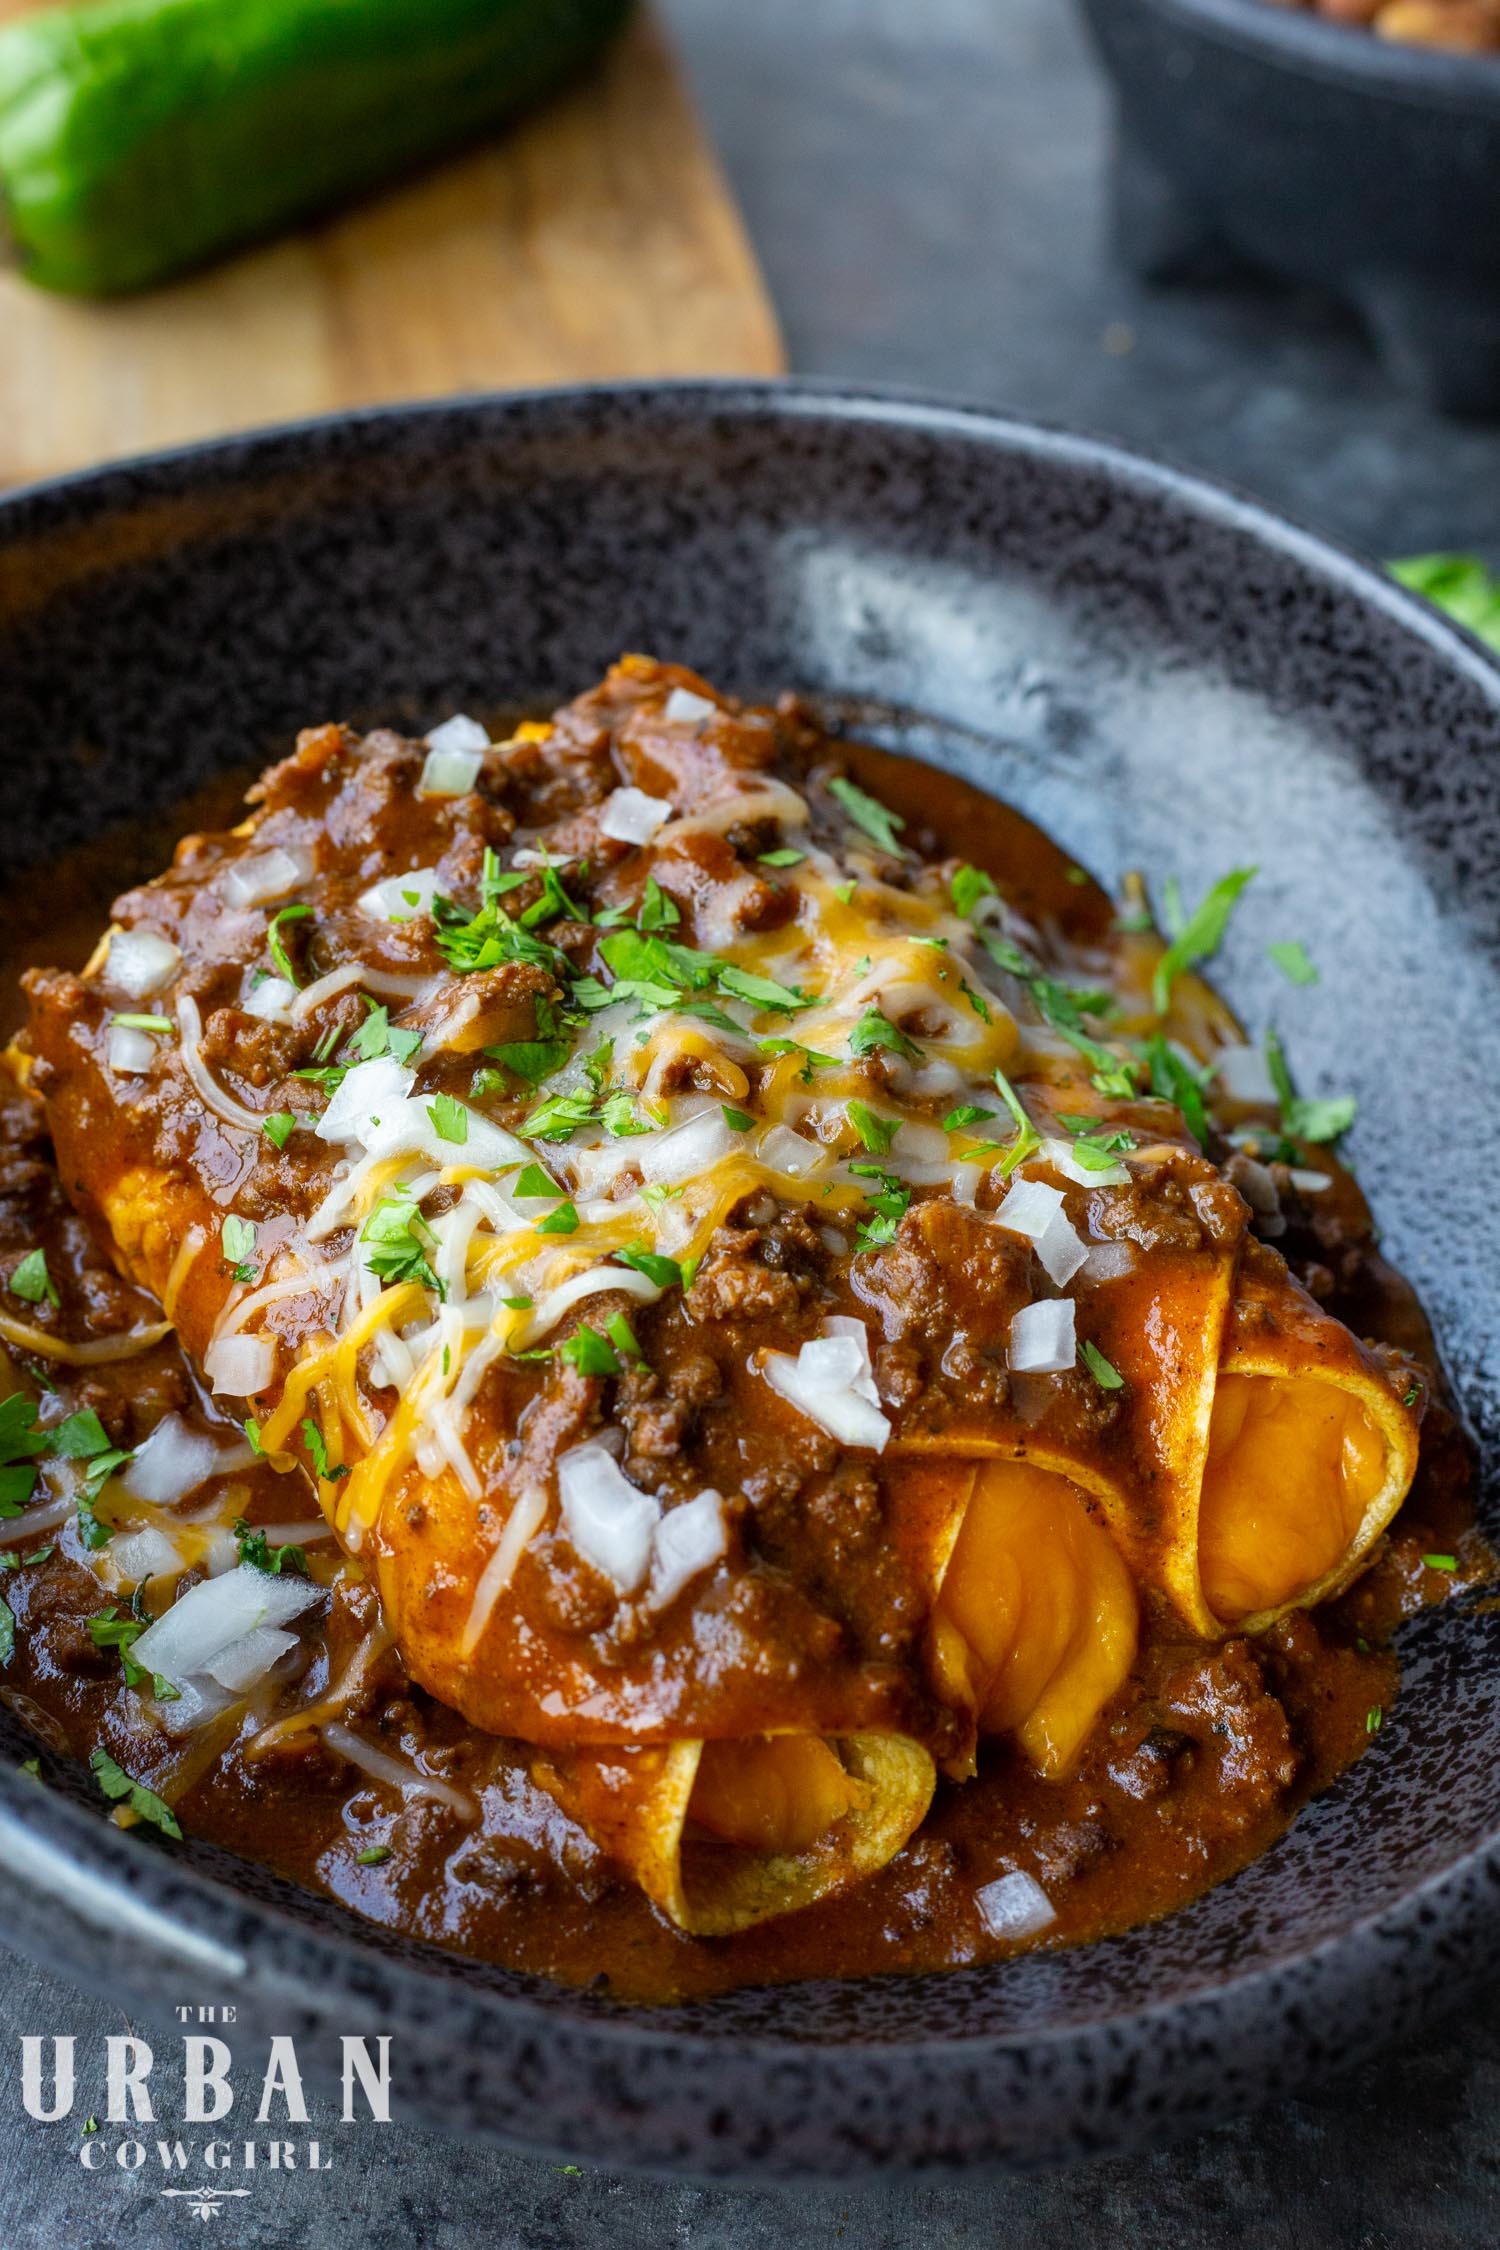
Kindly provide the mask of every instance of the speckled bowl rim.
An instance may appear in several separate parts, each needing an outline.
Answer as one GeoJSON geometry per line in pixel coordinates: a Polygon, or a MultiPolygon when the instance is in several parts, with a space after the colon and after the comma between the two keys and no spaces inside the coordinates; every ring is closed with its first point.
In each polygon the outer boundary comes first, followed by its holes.
{"type": "MultiPolygon", "coordinates": [[[[278,2029],[347,2032],[393,2029],[424,2067],[478,2049],[493,2060],[483,2115],[432,2095],[413,2111],[425,2121],[523,2148],[653,2171],[725,2177],[837,2176],[875,2167],[1010,2166],[1133,2146],[1202,2126],[1315,2081],[1428,2024],[1460,2000],[1470,1977],[1500,1961],[1500,1825],[1390,1906],[1266,1965],[1092,2020],[965,2038],[823,2041],[689,2031],[607,2003],[583,2013],[577,1995],[496,1993],[439,1954],[431,1971],[390,1955],[345,1915],[345,1935],[311,1927],[124,1834],[17,1769],[0,1768],[0,1867],[9,1875],[7,1941],[78,1980],[126,1994],[149,2017],[180,1997],[210,1997],[210,1978],[278,2029]],[[1132,2083],[1124,2121],[1104,2107],[1048,2132],[1024,2094],[1044,2065],[1132,2083]],[[711,2071],[727,2129],[715,2149],[685,2143],[668,2113],[673,2094],[711,2071]],[[765,2137],[765,2108],[815,2099],[824,2107],[815,2144],[786,2155],[765,2137]],[[953,2121],[940,2146],[901,2135],[914,2085],[953,2121]],[[1232,2080],[1237,2094],[1178,2097],[1178,2078],[1232,2080]],[[590,2071],[632,2091],[603,2099],[590,2071]]],[[[1500,729],[1500,667],[1472,636],[1366,561],[1236,490],[1111,443],[943,398],[826,380],[725,380],[465,395],[280,425],[32,483],[0,497],[0,537],[77,529],[118,509],[214,487],[340,432],[356,447],[429,420],[550,428],[610,407],[682,424],[816,419],[829,427],[904,428],[1098,476],[1257,542],[1318,578],[1332,599],[1382,614],[1478,691],[1500,729]]]]}
{"type": "Polygon", "coordinates": [[[1274,0],[1146,0],[1157,15],[1225,45],[1252,52],[1283,69],[1385,97],[1405,98],[1416,105],[1490,115],[1500,112],[1500,55],[1467,55],[1383,39],[1362,28],[1338,24],[1302,8],[1277,5],[1274,0]]]}

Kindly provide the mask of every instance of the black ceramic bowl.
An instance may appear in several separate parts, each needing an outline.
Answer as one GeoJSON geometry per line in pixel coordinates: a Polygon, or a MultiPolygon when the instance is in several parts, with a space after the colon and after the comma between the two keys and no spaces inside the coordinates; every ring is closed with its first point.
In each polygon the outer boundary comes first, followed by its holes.
{"type": "MultiPolygon", "coordinates": [[[[431,721],[457,707],[563,697],[625,646],[679,655],[734,691],[811,690],[888,743],[961,771],[1022,804],[1108,881],[1141,864],[1196,894],[1232,863],[1263,867],[1222,976],[1252,1017],[1273,1009],[1314,1081],[1360,1095],[1354,1151],[1395,1255],[1421,1283],[1473,1423],[1500,1449],[1495,1293],[1500,1251],[1491,1140],[1500,919],[1500,673],[1459,633],[1383,578],[1240,499],[1098,444],[955,409],[787,385],[555,394],[411,409],[250,438],[76,479],[0,503],[0,837],[13,891],[44,854],[332,714],[431,721]],[[1291,996],[1264,961],[1264,941],[1297,936],[1324,968],[1320,987],[1291,996]]],[[[399,1943],[192,1840],[174,1852],[110,1827],[89,1791],[0,1769],[0,1866],[8,1936],[149,2017],[180,2001],[234,2002],[241,2030],[297,2033],[310,2072],[343,2032],[389,2031],[406,2114],[603,2163],[763,2175],[1060,2158],[1196,2126],[1288,2090],[1405,2034],[1500,1949],[1500,1617],[1451,1609],[1408,1632],[1404,1694],[1374,1750],[1250,1871],[1162,1925],[1090,1949],[945,1977],[767,1990],[644,2014],[399,1943]]]]}
{"type": "Polygon", "coordinates": [[[1397,44],[1269,0],[1082,0],[1117,96],[1116,235],[1125,260],[1146,279],[1170,281],[1216,272],[1232,261],[1330,290],[1357,310],[1395,376],[1433,405],[1462,415],[1500,413],[1500,57],[1459,55],[1397,44]]]}

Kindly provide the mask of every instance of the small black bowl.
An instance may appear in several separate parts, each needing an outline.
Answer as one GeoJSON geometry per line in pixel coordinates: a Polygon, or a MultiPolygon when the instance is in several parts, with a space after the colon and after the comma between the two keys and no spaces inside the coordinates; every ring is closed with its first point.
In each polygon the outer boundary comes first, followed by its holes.
{"type": "Polygon", "coordinates": [[[1081,0],[1097,46],[1116,89],[1118,125],[1114,183],[1116,236],[1124,260],[1146,280],[1212,278],[1237,264],[1328,290],[1358,311],[1393,375],[1432,406],[1461,416],[1500,414],[1500,57],[1468,56],[1397,44],[1269,0],[1081,0]]]}
{"type": "MultiPolygon", "coordinates": [[[[296,726],[336,716],[404,721],[567,696],[625,647],[679,657],[745,695],[797,685],[891,746],[953,769],[1019,804],[1110,884],[1138,865],[1198,896],[1231,865],[1261,865],[1221,967],[1225,990],[1258,1023],[1274,1012],[1310,1090],[1359,1096],[1353,1150],[1393,1255],[1422,1287],[1463,1402],[1492,1455],[1500,1454],[1499,1217],[1491,1150],[1500,930],[1500,672],[1470,641],[1399,587],[1250,503],[1102,444],[951,407],[790,383],[576,392],[413,407],[250,437],[76,478],[0,501],[0,876],[22,898],[51,853],[285,746],[296,726]],[[1292,995],[1264,957],[1267,940],[1304,939],[1323,981],[1292,995]]],[[[1242,1875],[1166,1921],[1094,1947],[942,1976],[786,1987],[644,2012],[399,1941],[191,1836],[173,1849],[112,1827],[86,1773],[44,1754],[46,1787],[0,1758],[0,1881],[6,1936],[173,2033],[177,2003],[234,2004],[240,2037],[294,2033],[308,2078],[337,2073],[339,2034],[391,2033],[395,2092],[406,2116],[591,2161],[744,2177],[1064,2159],[1201,2126],[1353,2063],[1379,2041],[1404,2038],[1500,1952],[1500,1614],[1452,1604],[1403,1636],[1404,1691],[1369,1754],[1242,1875]]],[[[36,1747],[0,1708],[0,1740],[17,1760],[36,1747]]]]}

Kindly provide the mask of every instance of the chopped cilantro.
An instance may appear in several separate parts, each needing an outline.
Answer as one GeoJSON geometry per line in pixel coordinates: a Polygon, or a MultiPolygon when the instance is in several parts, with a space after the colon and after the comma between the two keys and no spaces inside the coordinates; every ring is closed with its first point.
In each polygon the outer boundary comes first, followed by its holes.
{"type": "Polygon", "coordinates": [[[312,1461],[316,1476],[323,1481],[339,1481],[351,1474],[347,1466],[330,1467],[326,1443],[322,1430],[312,1417],[302,1419],[300,1429],[304,1444],[312,1461]]]}
{"type": "MultiPolygon", "coordinates": [[[[160,1672],[148,1673],[132,1654],[134,1643],[147,1629],[151,1621],[149,1611],[120,1617],[117,1607],[89,1618],[89,1631],[95,1647],[113,1648],[119,1653],[127,1685],[136,1689],[149,1681],[149,1692],[157,1702],[168,1702],[182,1699],[177,1685],[160,1672]]],[[[136,1598],[142,1594],[143,1588],[137,1587],[136,1598]]]]}
{"type": "Polygon", "coordinates": [[[1091,1341],[1083,1340],[1080,1344],[1081,1355],[1100,1387],[1107,1391],[1115,1391],[1124,1388],[1124,1377],[1091,1341]]]}
{"type": "MultiPolygon", "coordinates": [[[[533,1086],[539,1085],[566,1061],[571,1041],[561,1032],[556,1007],[543,994],[535,1000],[535,1037],[526,1041],[499,1043],[483,1050],[491,1059],[502,1064],[525,1082],[533,1086]]],[[[480,1092],[477,1079],[474,1091],[480,1092]]]]}
{"type": "Polygon", "coordinates": [[[254,1261],[257,1233],[256,1225],[232,1214],[224,1219],[221,1230],[221,1241],[224,1258],[236,1280],[246,1284],[256,1279],[257,1267],[254,1261]]]}
{"type": "Polygon", "coordinates": [[[413,1061],[422,1046],[422,1032],[417,1028],[392,1025],[387,1007],[361,995],[369,1012],[364,1022],[351,1037],[350,1048],[362,1061],[374,1060],[389,1054],[405,1066],[413,1061]]]}
{"type": "Polygon", "coordinates": [[[1315,985],[1320,981],[1318,971],[1300,940],[1267,944],[1266,953],[1273,963],[1292,984],[1305,987],[1315,985]]]}
{"type": "Polygon", "coordinates": [[[367,1247],[366,1269],[384,1282],[397,1283],[413,1281],[443,1294],[429,1260],[436,1245],[430,1229],[410,1197],[400,1195],[381,1199],[364,1223],[360,1238],[367,1247]]]}
{"type": "Polygon", "coordinates": [[[863,1146],[874,1154],[884,1156],[888,1151],[902,1123],[899,1119],[880,1116],[860,1100],[852,1099],[847,1103],[847,1115],[863,1146]]]}
{"type": "Polygon", "coordinates": [[[508,1310],[526,1310],[532,1307],[534,1300],[530,1295],[520,1294],[502,1297],[500,1301],[508,1310]]]}
{"type": "Polygon", "coordinates": [[[571,1235],[577,1231],[580,1223],[576,1205],[570,1200],[565,1200],[558,1205],[556,1209],[538,1223],[536,1232],[547,1235],[571,1235]]]}
{"type": "MultiPolygon", "coordinates": [[[[499,890],[511,887],[498,875],[486,881],[486,896],[477,913],[471,915],[451,901],[436,893],[432,900],[433,939],[452,969],[462,974],[478,972],[515,960],[544,968],[560,982],[567,981],[567,962],[554,946],[537,936],[525,917],[514,921],[499,902],[499,890]]],[[[538,903],[544,920],[551,902],[545,889],[538,903]]]]}
{"type": "Polygon", "coordinates": [[[1212,887],[1191,916],[1183,920],[1178,913],[1173,918],[1181,923],[1157,966],[1153,980],[1153,1005],[1158,1016],[1167,1014],[1173,982],[1183,971],[1212,956],[1220,947],[1237,900],[1258,869],[1251,867],[1232,871],[1212,887]]]}
{"type": "Polygon", "coordinates": [[[849,1039],[850,1053],[857,1057],[863,1057],[879,1049],[887,1050],[907,1060],[920,1060],[920,1051],[916,1044],[887,1018],[877,1006],[872,1005],[854,1026],[849,1039]]]}
{"type": "Polygon", "coordinates": [[[515,1181],[511,1193],[521,1199],[531,1199],[542,1198],[557,1199],[562,1191],[538,1164],[532,1162],[524,1167],[515,1181]]]}
{"type": "Polygon", "coordinates": [[[727,1126],[734,1132],[743,1134],[754,1130],[756,1120],[749,1113],[726,1104],[721,1104],[721,1112],[727,1126]]]}
{"type": "Polygon", "coordinates": [[[263,1118],[262,1127],[264,1132],[278,1150],[284,1148],[298,1121],[293,1112],[281,1111],[263,1118]]]}
{"type": "Polygon", "coordinates": [[[952,1132],[992,1119],[997,1113],[974,1104],[962,1104],[948,1113],[943,1120],[943,1130],[952,1132]]]}
{"type": "Polygon", "coordinates": [[[965,980],[960,978],[960,991],[975,1012],[984,1023],[992,1022],[992,1013],[987,1000],[965,980]]]}
{"type": "Polygon", "coordinates": [[[842,884],[835,886],[834,895],[839,901],[845,905],[851,904],[858,887],[858,878],[851,878],[842,884]]]}
{"type": "Polygon", "coordinates": [[[289,1574],[309,1576],[306,1553],[302,1547],[290,1543],[271,1548],[264,1531],[251,1526],[244,1517],[237,1519],[233,1527],[241,1563],[275,1576],[289,1574]]]}
{"type": "Polygon", "coordinates": [[[556,1348],[558,1355],[574,1368],[579,1375],[588,1378],[617,1376],[622,1372],[620,1360],[613,1345],[587,1324],[580,1324],[576,1331],[556,1348]]]}
{"type": "Polygon", "coordinates": [[[1500,583],[1479,558],[1462,553],[1439,552],[1398,560],[1387,565],[1394,578],[1444,610],[1493,649],[1500,649],[1500,583]]]}
{"type": "Polygon", "coordinates": [[[865,1192],[874,1217],[860,1225],[857,1231],[856,1248],[860,1251],[871,1251],[887,1245],[894,1240],[900,1222],[910,1207],[914,1192],[892,1174],[875,1164],[853,1163],[848,1168],[856,1176],[876,1182],[875,1190],[865,1192]]]}
{"type": "Polygon", "coordinates": [[[14,1657],[15,1650],[16,1620],[8,1603],[0,1597],[0,1665],[8,1666],[14,1657]]]}
{"type": "Polygon", "coordinates": [[[391,1847],[383,1844],[368,1847],[356,1855],[355,1864],[370,1867],[381,1865],[392,1856],[391,1847]]]}
{"type": "Polygon", "coordinates": [[[809,1006],[811,1002],[800,993],[772,980],[731,965],[719,968],[718,979],[721,990],[733,997],[740,998],[761,1010],[791,1013],[809,1006]]]}
{"type": "Polygon", "coordinates": [[[182,1831],[171,1809],[160,1796],[134,1780],[103,1748],[96,1748],[90,1755],[90,1764],[102,1793],[112,1801],[127,1799],[130,1811],[139,1819],[154,1824],[165,1836],[181,1841],[182,1831]]]}
{"type": "Polygon", "coordinates": [[[637,918],[637,927],[644,933],[679,926],[682,914],[675,901],[663,891],[654,876],[648,876],[642,903],[637,918]]]}
{"type": "Polygon", "coordinates": [[[1416,1404],[1420,1396],[1420,1384],[1413,1380],[1409,1385],[1403,1397],[1402,1403],[1405,1408],[1409,1409],[1416,1404]]]}
{"type": "Polygon", "coordinates": [[[873,840],[881,850],[896,858],[905,857],[897,832],[906,826],[904,819],[887,808],[848,778],[838,777],[828,782],[829,792],[839,804],[851,822],[873,840]]]}
{"type": "Polygon", "coordinates": [[[950,881],[950,893],[956,911],[966,919],[971,919],[982,898],[997,895],[997,886],[989,874],[966,863],[960,863],[950,881]]]}
{"type": "Polygon", "coordinates": [[[449,1094],[439,1092],[428,1106],[428,1116],[439,1139],[455,1145],[464,1145],[468,1138],[468,1115],[463,1106],[449,1094]]]}
{"type": "Polygon", "coordinates": [[[13,1294],[27,1302],[38,1303],[46,1299],[55,1309],[60,1303],[59,1295],[50,1275],[44,1249],[38,1247],[25,1255],[12,1271],[7,1285],[13,1294]]]}
{"type": "Polygon", "coordinates": [[[51,1449],[65,1458],[85,1459],[102,1454],[110,1446],[110,1440],[96,1412],[91,1409],[83,1409],[68,1416],[47,1434],[51,1449]]]}
{"type": "Polygon", "coordinates": [[[310,917],[312,910],[308,903],[292,903],[280,910],[271,919],[267,933],[268,950],[279,974],[294,987],[300,986],[302,981],[289,955],[281,933],[284,926],[310,917]]]}
{"type": "Polygon", "coordinates": [[[757,1046],[760,1053],[770,1058],[799,1054],[803,1059],[800,1077],[804,1084],[811,1085],[815,1069],[836,1067],[837,1058],[809,1049],[786,1037],[775,1036],[757,1039],[757,1046]]]}
{"type": "Polygon", "coordinates": [[[265,1457],[259,1421],[252,1417],[245,1420],[242,1425],[244,1434],[254,1456],[259,1459],[265,1457]]]}
{"type": "Polygon", "coordinates": [[[1457,1558],[1451,1554],[1429,1553],[1420,1557],[1426,1568],[1446,1574],[1451,1574],[1457,1571],[1457,1558]]]}
{"type": "Polygon", "coordinates": [[[683,1284],[683,1271],[678,1261],[637,1244],[614,1252],[617,1261],[641,1273],[659,1289],[666,1290],[683,1284]]]}
{"type": "Polygon", "coordinates": [[[997,1067],[994,1075],[997,1088],[1016,1128],[1016,1136],[1003,1153],[998,1168],[1002,1176],[1007,1178],[1039,1148],[1041,1139],[1031,1118],[1004,1072],[997,1067]]]}
{"type": "Polygon", "coordinates": [[[758,864],[777,869],[789,868],[802,863],[807,855],[791,847],[778,847],[777,849],[758,855],[758,864]]]}
{"type": "Polygon", "coordinates": [[[1203,1089],[1207,1071],[1197,1072],[1163,1035],[1158,1033],[1142,1045],[1142,1054],[1150,1074],[1150,1092],[1179,1109],[1189,1130],[1202,1147],[1207,1147],[1209,1124],[1203,1089]]]}
{"type": "Polygon", "coordinates": [[[1265,1053],[1269,1071],[1278,1097],[1283,1128],[1292,1139],[1317,1144],[1335,1142],[1351,1127],[1357,1111],[1356,1098],[1347,1096],[1306,1100],[1295,1093],[1281,1040],[1273,1027],[1266,1034],[1265,1053]]]}

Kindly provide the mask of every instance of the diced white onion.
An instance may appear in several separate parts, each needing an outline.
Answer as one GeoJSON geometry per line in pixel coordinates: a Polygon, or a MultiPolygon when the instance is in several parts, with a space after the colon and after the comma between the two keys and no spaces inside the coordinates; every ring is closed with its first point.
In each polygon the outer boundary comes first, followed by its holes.
{"type": "Polygon", "coordinates": [[[654,1184],[675,1184],[709,1170],[736,1146],[740,1138],[730,1130],[717,1105],[661,1133],[630,1138],[624,1145],[632,1153],[645,1181],[654,1184]]]}
{"type": "Polygon", "coordinates": [[[229,869],[224,879],[223,890],[226,901],[235,908],[247,908],[269,903],[285,896],[308,880],[313,870],[313,855],[305,849],[290,850],[278,847],[263,853],[255,854],[236,861],[229,869]]]}
{"type": "Polygon", "coordinates": [[[1013,1871],[984,1886],[976,1894],[976,1904],[987,1932],[996,1939],[1019,1939],[1036,1934],[1056,1919],[1056,1913],[1046,1893],[1033,1877],[1022,1871],[1013,1871]]]}
{"type": "Polygon", "coordinates": [[[1302,1193],[1317,1193],[1329,1190],[1334,1184],[1332,1178],[1325,1173],[1307,1168],[1297,1167],[1289,1169],[1288,1177],[1293,1187],[1302,1193]]]}
{"type": "Polygon", "coordinates": [[[1130,1175],[1124,1164],[1114,1162],[1102,1167],[1091,1167],[1079,1160],[1069,1142],[1055,1138],[1046,1138],[1030,1162],[1047,1163],[1073,1183],[1087,1187],[1101,1187],[1128,1183],[1130,1175]]]}
{"type": "Polygon", "coordinates": [[[901,1124],[893,1139],[890,1152],[898,1168],[903,1163],[947,1166],[949,1153],[948,1135],[939,1127],[906,1120],[901,1124]]]}
{"type": "Polygon", "coordinates": [[[670,801],[654,797],[634,787],[624,787],[615,789],[604,801],[599,812],[599,826],[603,836],[632,845],[646,845],[672,816],[674,809],[670,801]]]}
{"type": "Polygon", "coordinates": [[[1259,1048],[1246,1044],[1226,1046],[1215,1058],[1214,1074],[1221,1091],[1232,1100],[1251,1104],[1276,1106],[1278,1097],[1265,1055],[1259,1048]]]}
{"type": "Polygon", "coordinates": [[[1064,1287],[1087,1261],[1088,1245],[1080,1238],[1063,1212],[1059,1211],[1035,1245],[1038,1258],[1055,1286],[1064,1287]]]}
{"type": "Polygon", "coordinates": [[[473,790],[483,763],[483,751],[458,751],[433,748],[428,753],[418,783],[418,793],[423,796],[453,798],[465,796],[473,790]]]}
{"type": "Polygon", "coordinates": [[[484,754],[490,746],[491,740],[488,729],[466,714],[457,714],[428,732],[426,739],[430,750],[439,753],[484,754]]]}
{"type": "Polygon", "coordinates": [[[911,1093],[925,1097],[949,1095],[960,1090],[965,1082],[963,1073],[956,1064],[941,1058],[932,1058],[920,1067],[912,1069],[909,1080],[911,1093]]]}
{"type": "Polygon", "coordinates": [[[439,880],[437,872],[434,868],[419,868],[403,874],[388,876],[369,888],[358,898],[359,910],[373,920],[399,924],[430,915],[439,880]]]}
{"type": "Polygon", "coordinates": [[[760,1366],[767,1380],[800,1411],[842,1443],[883,1451],[890,1435],[890,1424],[879,1405],[870,1358],[868,1336],[863,1323],[846,1316],[831,1316],[825,1323],[825,1335],[803,1345],[796,1358],[780,1353],[765,1353],[760,1366]]]}
{"type": "Polygon", "coordinates": [[[1028,1179],[1017,1179],[994,1215],[996,1225],[1020,1235],[1038,1244],[1064,1210],[1064,1198],[1061,1192],[1045,1183],[1028,1179]]]}
{"type": "Polygon", "coordinates": [[[1091,1246],[1084,1266],[1090,1282],[1106,1282],[1124,1277],[1134,1269],[1137,1257],[1135,1245],[1127,1239],[1112,1239],[1091,1246]]]}
{"type": "Polygon", "coordinates": [[[184,1567],[184,1557],[164,1532],[153,1525],[138,1530],[118,1535],[108,1543],[107,1556],[124,1583],[137,1584],[168,1575],[180,1575],[184,1567]]]}
{"type": "Polygon", "coordinates": [[[241,1003],[244,1012],[264,1021],[287,1021],[297,994],[297,987],[288,980],[277,976],[265,976],[253,984],[241,1003]]]}
{"type": "Polygon", "coordinates": [[[648,1601],[650,1608],[663,1609],[697,1576],[721,1558],[728,1542],[721,1495],[709,1488],[689,1501],[665,1512],[655,1530],[648,1601]]]}
{"type": "Polygon", "coordinates": [[[668,724],[696,724],[715,715],[719,707],[713,702],[691,691],[676,686],[671,692],[663,708],[662,717],[668,724]]]}
{"type": "Polygon", "coordinates": [[[267,1332],[252,1335],[234,1335],[221,1338],[210,1345],[204,1357],[204,1367],[214,1393],[247,1399],[264,1390],[271,1381],[276,1361],[276,1339],[267,1332]]]}
{"type": "Polygon", "coordinates": [[[785,1125],[774,1125],[761,1134],[755,1149],[758,1160],[769,1168],[796,1178],[804,1177],[828,1162],[828,1151],[819,1143],[785,1125]]]}
{"type": "Polygon", "coordinates": [[[139,1638],[131,1652],[143,1666],[177,1682],[205,1672],[226,1649],[263,1625],[284,1626],[318,1600],[319,1589],[301,1576],[271,1574],[243,1564],[219,1577],[203,1580],[184,1593],[139,1638]]]}
{"type": "MultiPolygon", "coordinates": [[[[229,1693],[205,1677],[197,1681],[185,1681],[179,1684],[176,1697],[153,1705],[155,1718],[164,1731],[174,1736],[183,1736],[206,1724],[228,1708],[234,1699],[229,1693]]],[[[139,1692],[145,1693],[144,1682],[139,1692]]]]}
{"type": "Polygon", "coordinates": [[[220,1471],[221,1449],[208,1432],[195,1430],[177,1413],[163,1417],[136,1453],[119,1479],[124,1489],[135,1499],[154,1505],[170,1506],[178,1504],[220,1471]]]}
{"type": "Polygon", "coordinates": [[[368,1142],[373,1128],[383,1116],[401,1108],[415,1080],[415,1073],[387,1055],[358,1064],[347,1072],[314,1128],[318,1137],[329,1143],[368,1142]]]}
{"type": "Polygon", "coordinates": [[[1071,1300],[1042,1300],[1021,1308],[1010,1323],[1009,1366],[1016,1373],[1056,1373],[1072,1368],[1076,1360],[1075,1308],[1071,1300]]]}
{"type": "Polygon", "coordinates": [[[181,965],[182,955],[175,944],[153,932],[114,930],[109,939],[107,973],[111,981],[131,998],[146,999],[161,991],[173,979],[181,965]]]}
{"type": "Polygon", "coordinates": [[[583,1558],[610,1580],[621,1594],[632,1594],[643,1584],[650,1569],[654,1534],[662,1512],[655,1498],[631,1485],[610,1453],[599,1443],[589,1443],[562,1456],[557,1465],[563,1524],[574,1547],[583,1558]]]}
{"type": "Polygon", "coordinates": [[[150,1071],[156,1055],[154,1036],[138,1027],[115,1024],[111,1029],[107,1049],[107,1061],[110,1071],[118,1076],[140,1076],[150,1071]]]}
{"type": "Polygon", "coordinates": [[[296,1644],[296,1636],[272,1625],[261,1625],[226,1647],[204,1667],[207,1676],[220,1686],[234,1693],[243,1693],[268,1674],[284,1654],[296,1644]]]}

